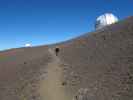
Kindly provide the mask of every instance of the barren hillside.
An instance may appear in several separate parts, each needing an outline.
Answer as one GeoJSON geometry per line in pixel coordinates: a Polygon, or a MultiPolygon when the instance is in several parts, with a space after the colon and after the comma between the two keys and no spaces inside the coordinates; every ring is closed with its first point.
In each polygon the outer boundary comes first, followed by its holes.
{"type": "Polygon", "coordinates": [[[90,33],[86,33],[86,34],[75,39],[64,42],[57,44],[45,46],[26,48],[13,49],[11,50],[0,52],[0,100],[73,100],[133,100],[133,16],[127,19],[119,22],[115,24],[104,28],[104,29],[94,32],[90,33]],[[57,57],[55,53],[55,48],[59,48],[59,52],[57,57]]]}

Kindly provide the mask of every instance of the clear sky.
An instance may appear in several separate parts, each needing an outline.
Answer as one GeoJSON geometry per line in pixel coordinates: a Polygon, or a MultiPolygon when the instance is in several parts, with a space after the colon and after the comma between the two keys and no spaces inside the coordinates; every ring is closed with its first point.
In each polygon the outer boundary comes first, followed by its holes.
{"type": "Polygon", "coordinates": [[[54,43],[70,39],[78,36],[87,32],[93,31],[94,29],[95,18],[102,14],[108,12],[110,12],[117,16],[121,19],[125,18],[125,17],[133,15],[133,0],[0,0],[0,50],[19,47],[23,47],[25,43],[30,43],[34,46],[38,45],[42,45],[54,43]]]}

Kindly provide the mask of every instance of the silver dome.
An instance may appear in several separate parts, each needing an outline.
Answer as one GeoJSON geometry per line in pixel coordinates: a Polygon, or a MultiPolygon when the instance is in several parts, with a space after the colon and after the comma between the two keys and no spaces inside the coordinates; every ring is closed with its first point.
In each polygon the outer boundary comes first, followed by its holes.
{"type": "Polygon", "coordinates": [[[108,25],[110,25],[116,23],[118,20],[118,18],[111,13],[108,13],[104,14],[100,16],[96,19],[95,27],[96,31],[98,29],[100,29],[108,25]]]}

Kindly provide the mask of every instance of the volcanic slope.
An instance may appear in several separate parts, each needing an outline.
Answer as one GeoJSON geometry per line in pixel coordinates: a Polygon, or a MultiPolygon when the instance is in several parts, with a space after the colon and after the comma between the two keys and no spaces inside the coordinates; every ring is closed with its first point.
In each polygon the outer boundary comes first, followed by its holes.
{"type": "Polygon", "coordinates": [[[14,49],[6,51],[0,52],[0,100],[133,100],[133,17],[130,17],[125,20],[121,21],[117,23],[92,33],[88,33],[75,39],[64,42],[57,44],[45,46],[25,48],[14,49]],[[58,55],[56,56],[55,52],[55,48],[59,49],[58,55]]]}

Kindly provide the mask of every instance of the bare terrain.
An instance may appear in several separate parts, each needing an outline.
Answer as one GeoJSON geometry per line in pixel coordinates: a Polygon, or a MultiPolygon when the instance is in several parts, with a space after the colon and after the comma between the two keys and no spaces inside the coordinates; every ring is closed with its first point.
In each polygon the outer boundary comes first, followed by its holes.
{"type": "Polygon", "coordinates": [[[23,48],[13,49],[0,52],[0,100],[133,100],[133,17],[130,17],[124,20],[100,30],[90,33],[86,33],[86,34],[71,40],[64,42],[56,44],[46,46],[23,48]],[[57,56],[55,52],[55,47],[60,50],[57,56]]]}

